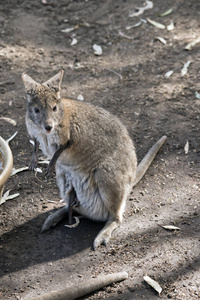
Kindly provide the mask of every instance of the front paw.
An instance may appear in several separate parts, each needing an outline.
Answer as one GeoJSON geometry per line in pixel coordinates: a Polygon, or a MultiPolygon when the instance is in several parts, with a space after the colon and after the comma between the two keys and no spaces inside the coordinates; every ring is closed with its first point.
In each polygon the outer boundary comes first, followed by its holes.
{"type": "Polygon", "coordinates": [[[49,165],[47,169],[45,171],[45,176],[48,178],[51,176],[54,171],[54,168],[53,168],[49,165]]]}
{"type": "Polygon", "coordinates": [[[29,169],[30,171],[34,171],[37,167],[37,160],[31,160],[30,164],[29,165],[29,169]]]}

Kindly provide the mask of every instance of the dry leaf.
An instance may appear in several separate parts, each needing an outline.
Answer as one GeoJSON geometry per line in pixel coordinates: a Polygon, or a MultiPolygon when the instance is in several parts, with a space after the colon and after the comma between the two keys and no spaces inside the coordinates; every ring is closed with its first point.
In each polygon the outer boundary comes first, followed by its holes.
{"type": "Polygon", "coordinates": [[[165,226],[160,226],[163,228],[167,230],[180,230],[180,228],[172,225],[163,225],[165,226]]]}
{"type": "Polygon", "coordinates": [[[172,13],[173,10],[172,9],[168,9],[168,10],[158,16],[162,17],[166,16],[172,13]]]}
{"type": "Polygon", "coordinates": [[[192,48],[197,44],[200,43],[200,38],[198,38],[196,39],[190,43],[186,45],[186,47],[184,49],[189,51],[193,49],[192,48]]]}
{"type": "Polygon", "coordinates": [[[130,30],[130,29],[138,27],[143,23],[147,23],[148,22],[144,19],[140,19],[140,21],[133,25],[128,26],[127,25],[126,30],[130,30]]]}
{"type": "Polygon", "coordinates": [[[118,32],[120,36],[130,40],[133,40],[134,38],[125,34],[121,31],[119,30],[118,32]]]}
{"type": "Polygon", "coordinates": [[[77,44],[78,40],[76,38],[72,38],[72,40],[70,44],[72,46],[77,44]]]}
{"type": "Polygon", "coordinates": [[[23,168],[15,169],[13,166],[12,171],[10,176],[12,176],[20,172],[25,171],[29,169],[29,167],[21,167],[23,168]]]}
{"type": "Polygon", "coordinates": [[[189,142],[187,141],[184,147],[184,150],[185,154],[188,154],[189,150],[189,142]]]}
{"type": "Polygon", "coordinates": [[[76,29],[74,28],[76,27],[70,27],[72,28],[68,28],[61,30],[61,32],[66,33],[68,33],[76,29]]]}
{"type": "Polygon", "coordinates": [[[9,142],[13,139],[15,139],[13,138],[17,135],[18,131],[16,131],[11,137],[6,140],[6,141],[9,145],[9,142]]]}
{"type": "Polygon", "coordinates": [[[140,20],[139,22],[133,25],[129,26],[126,27],[126,30],[129,30],[133,28],[139,27],[142,23],[140,20]]]}
{"type": "Polygon", "coordinates": [[[161,37],[156,37],[155,40],[158,40],[165,45],[167,43],[165,39],[161,37]]]}
{"type": "Polygon", "coordinates": [[[4,203],[8,200],[14,199],[15,198],[19,196],[21,194],[18,193],[10,195],[9,196],[10,190],[9,190],[5,193],[4,194],[0,200],[0,205],[4,203]]]}
{"type": "Polygon", "coordinates": [[[138,16],[144,13],[144,11],[148,9],[152,9],[153,7],[153,2],[151,1],[146,1],[146,5],[143,7],[136,7],[136,10],[138,11],[133,10],[135,11],[131,13],[130,12],[129,17],[133,17],[138,16]]]}
{"type": "Polygon", "coordinates": [[[162,291],[162,289],[158,282],[157,282],[148,276],[147,275],[142,278],[154,289],[154,290],[158,292],[159,296],[162,291]]]}
{"type": "Polygon", "coordinates": [[[167,30],[170,31],[174,30],[175,26],[174,28],[174,23],[172,22],[167,26],[167,30]]]}
{"type": "Polygon", "coordinates": [[[81,101],[85,100],[84,99],[83,95],[79,94],[81,95],[78,95],[77,100],[81,101]]]}
{"type": "Polygon", "coordinates": [[[185,63],[181,71],[181,76],[185,76],[187,74],[188,68],[192,61],[189,61],[185,63]]]}
{"type": "Polygon", "coordinates": [[[147,17],[147,21],[154,26],[160,29],[165,29],[166,28],[165,25],[162,24],[148,18],[147,17]]]}
{"type": "Polygon", "coordinates": [[[94,54],[99,56],[102,55],[103,51],[102,52],[102,47],[96,44],[93,45],[94,54]]]}
{"type": "Polygon", "coordinates": [[[38,164],[49,164],[51,162],[48,160],[42,160],[38,161],[38,164]]]}
{"type": "Polygon", "coordinates": [[[174,72],[175,71],[171,70],[167,72],[166,71],[165,76],[167,78],[169,78],[174,72]]]}
{"type": "Polygon", "coordinates": [[[198,99],[200,99],[200,92],[199,94],[196,90],[195,95],[195,97],[198,99]]]}
{"type": "Polygon", "coordinates": [[[41,169],[37,167],[37,168],[34,169],[34,172],[38,173],[42,173],[42,169],[41,169]]]}
{"type": "Polygon", "coordinates": [[[18,125],[16,124],[18,123],[14,120],[10,118],[6,117],[0,117],[0,119],[1,119],[13,125],[14,126],[18,125]]]}

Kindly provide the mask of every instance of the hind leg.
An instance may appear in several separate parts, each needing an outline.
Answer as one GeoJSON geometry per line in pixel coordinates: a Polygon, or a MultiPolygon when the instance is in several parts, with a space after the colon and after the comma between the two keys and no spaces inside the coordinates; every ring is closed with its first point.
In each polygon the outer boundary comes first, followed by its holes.
{"type": "Polygon", "coordinates": [[[110,239],[113,231],[119,226],[119,222],[117,221],[112,220],[108,220],[104,227],[103,228],[98,234],[95,239],[93,243],[93,246],[94,250],[102,244],[106,246],[110,239]]]}
{"type": "Polygon", "coordinates": [[[94,250],[99,246],[102,244],[106,246],[108,243],[111,237],[114,230],[122,223],[123,215],[123,214],[125,207],[126,196],[124,194],[124,196],[121,201],[112,201],[108,201],[106,204],[108,210],[110,214],[109,220],[108,220],[103,228],[98,234],[95,239],[93,244],[94,250]],[[115,202],[115,206],[114,204],[115,202]]]}

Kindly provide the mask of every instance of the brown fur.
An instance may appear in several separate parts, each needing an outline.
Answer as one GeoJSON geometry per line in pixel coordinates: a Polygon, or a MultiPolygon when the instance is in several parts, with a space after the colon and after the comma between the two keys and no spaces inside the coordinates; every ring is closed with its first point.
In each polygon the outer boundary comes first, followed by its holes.
{"type": "MultiPolygon", "coordinates": [[[[56,177],[61,196],[65,199],[66,206],[52,215],[48,217],[43,226],[44,231],[57,224],[65,215],[69,207],[69,203],[70,193],[74,190],[80,206],[74,207],[76,211],[91,219],[96,220],[107,221],[105,226],[95,239],[94,244],[95,249],[102,243],[106,244],[111,236],[112,232],[122,220],[126,200],[133,186],[143,175],[157,152],[166,138],[165,136],[159,141],[150,158],[147,156],[141,168],[137,169],[137,162],[135,150],[133,143],[126,129],[118,119],[107,111],[84,102],[68,99],[60,99],[60,86],[63,74],[63,71],[60,72],[43,84],[39,84],[26,74],[22,76],[26,88],[28,103],[28,108],[26,116],[26,123],[29,134],[40,144],[43,152],[51,158],[61,146],[64,150],[59,152],[56,164],[56,177]],[[70,146],[64,149],[67,142],[70,146]],[[136,169],[139,175],[136,179],[136,169]]],[[[35,161],[32,161],[31,165],[35,165],[35,161]]]]}

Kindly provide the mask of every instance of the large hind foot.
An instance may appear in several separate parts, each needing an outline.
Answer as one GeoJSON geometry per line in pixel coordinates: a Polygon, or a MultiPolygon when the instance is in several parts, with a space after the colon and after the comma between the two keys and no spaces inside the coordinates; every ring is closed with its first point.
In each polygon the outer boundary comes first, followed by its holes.
{"type": "Polygon", "coordinates": [[[62,208],[48,216],[48,217],[45,221],[42,228],[42,232],[46,231],[47,230],[52,227],[56,226],[58,222],[62,220],[66,215],[68,211],[68,206],[67,208],[66,206],[62,208]]]}
{"type": "Polygon", "coordinates": [[[94,241],[93,246],[94,250],[95,250],[102,244],[106,246],[110,239],[113,231],[119,226],[119,223],[115,221],[111,221],[109,220],[104,227],[99,233],[96,237],[94,241]]]}

